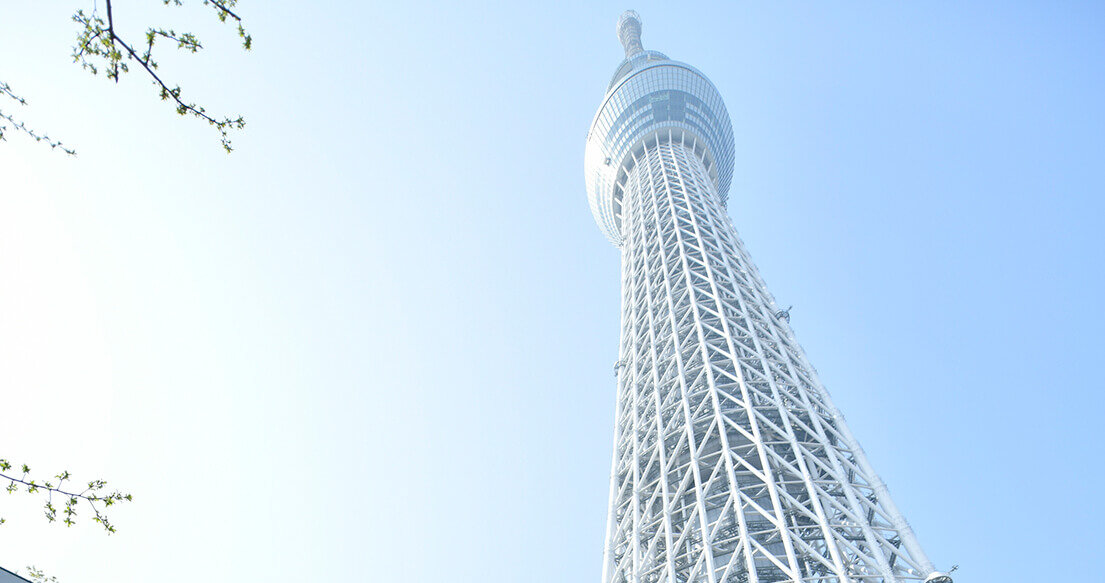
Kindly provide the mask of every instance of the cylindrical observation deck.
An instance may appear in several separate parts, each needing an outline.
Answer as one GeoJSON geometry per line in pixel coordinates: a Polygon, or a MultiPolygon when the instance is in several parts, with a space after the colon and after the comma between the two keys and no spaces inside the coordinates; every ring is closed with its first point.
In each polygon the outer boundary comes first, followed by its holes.
{"type": "Polygon", "coordinates": [[[628,11],[619,18],[617,32],[626,52],[626,58],[617,69],[589,131],[585,153],[585,177],[588,196],[593,215],[603,233],[616,245],[622,245],[621,212],[622,186],[633,165],[633,152],[643,149],[645,139],[675,137],[693,144],[693,149],[702,159],[723,203],[726,199],[732,176],[734,161],[734,141],[731,122],[719,92],[704,74],[687,64],[671,60],[660,52],[643,49],[641,42],[641,21],[636,12],[628,11]]]}

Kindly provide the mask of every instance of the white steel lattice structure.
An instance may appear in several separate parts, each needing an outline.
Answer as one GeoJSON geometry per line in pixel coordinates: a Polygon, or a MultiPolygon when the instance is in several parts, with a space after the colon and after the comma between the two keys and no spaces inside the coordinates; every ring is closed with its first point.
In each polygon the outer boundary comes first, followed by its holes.
{"type": "Polygon", "coordinates": [[[951,582],[948,574],[936,572],[791,335],[788,313],[777,309],[726,213],[725,200],[733,168],[734,141],[728,114],[716,88],[694,68],[642,48],[639,16],[627,11],[618,22],[618,35],[627,51],[590,129],[586,151],[588,197],[598,225],[622,253],[622,319],[614,455],[602,583],[951,582]]]}

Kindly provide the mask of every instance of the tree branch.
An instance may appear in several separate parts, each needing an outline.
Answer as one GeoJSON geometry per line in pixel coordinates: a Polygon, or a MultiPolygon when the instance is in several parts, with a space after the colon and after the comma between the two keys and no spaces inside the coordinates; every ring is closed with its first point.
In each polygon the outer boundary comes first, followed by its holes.
{"type": "MultiPolygon", "coordinates": [[[[21,467],[21,477],[7,472],[14,466],[5,459],[0,459],[0,481],[7,480],[10,484],[4,489],[10,494],[23,490],[30,494],[45,493],[44,512],[48,521],[53,522],[57,520],[57,509],[52,502],[55,493],[65,499],[62,513],[64,517],[62,521],[67,526],[75,525],[77,514],[77,507],[82,500],[89,505],[94,515],[93,521],[99,523],[110,533],[115,533],[115,528],[106,515],[106,508],[117,503],[132,501],[132,495],[117,491],[105,491],[107,484],[105,480],[92,480],[83,491],[68,490],[64,488],[66,482],[72,478],[68,471],[63,471],[55,476],[56,484],[49,481],[39,482],[29,477],[31,470],[25,463],[21,467]]],[[[0,524],[5,521],[0,517],[0,524]]]]}
{"type": "MultiPolygon", "coordinates": [[[[16,119],[11,115],[0,109],[0,141],[6,141],[6,137],[5,133],[8,129],[8,125],[3,124],[4,120],[10,124],[12,128],[29,136],[37,142],[41,142],[45,141],[53,149],[60,149],[69,155],[76,155],[75,151],[66,147],[59,141],[51,138],[45,134],[39,134],[30,128],[26,126],[24,122],[16,119]]],[[[13,100],[20,105],[27,105],[27,101],[23,98],[13,92],[7,83],[0,82],[0,96],[5,96],[13,100]]]]}
{"type": "Polygon", "coordinates": [[[206,0],[205,3],[209,3],[213,5],[227,15],[235,19],[236,21],[241,22],[242,20],[239,16],[227,8],[221,3],[216,0],[206,0]]]}
{"type": "Polygon", "coordinates": [[[26,100],[13,92],[8,84],[0,81],[0,95],[5,95],[19,103],[21,105],[26,105],[26,100]]]}
{"type": "MultiPolygon", "coordinates": [[[[132,59],[138,62],[147,73],[159,91],[160,99],[174,101],[177,114],[194,116],[205,121],[219,132],[222,146],[228,152],[232,151],[229,130],[243,128],[246,122],[242,116],[217,118],[207,113],[204,107],[185,101],[181,98],[182,91],[179,86],[171,87],[157,71],[158,63],[153,60],[154,45],[159,37],[175,42],[178,48],[194,53],[203,48],[198,38],[187,32],[178,34],[174,31],[151,27],[146,29],[146,44],[144,52],[140,53],[118,33],[115,26],[112,0],[105,0],[107,23],[94,11],[89,15],[78,9],[72,19],[84,27],[78,37],[78,42],[73,51],[73,60],[94,74],[98,74],[98,69],[93,60],[104,59],[106,68],[105,75],[117,83],[121,74],[130,71],[127,62],[132,59]]],[[[203,0],[204,4],[215,9],[221,21],[231,18],[238,22],[238,32],[243,41],[243,47],[247,50],[251,49],[252,40],[243,27],[241,17],[231,10],[238,0],[203,0]]],[[[182,5],[182,0],[162,0],[164,4],[182,5]]]]}
{"type": "MultiPolygon", "coordinates": [[[[115,43],[117,36],[114,31],[114,24],[111,0],[105,0],[106,4],[106,9],[108,17],[108,38],[111,44],[114,54],[115,50],[115,43]]],[[[117,84],[119,80],[118,69],[118,60],[115,60],[116,65],[114,77],[114,80],[117,84]]]]}
{"type": "Polygon", "coordinates": [[[58,583],[57,577],[49,576],[43,571],[32,565],[27,567],[27,576],[29,580],[35,583],[58,583]]]}

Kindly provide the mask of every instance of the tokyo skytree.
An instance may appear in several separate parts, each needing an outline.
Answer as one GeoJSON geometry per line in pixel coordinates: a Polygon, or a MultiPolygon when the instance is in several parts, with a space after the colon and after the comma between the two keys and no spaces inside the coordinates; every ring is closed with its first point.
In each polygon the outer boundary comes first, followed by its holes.
{"type": "Polygon", "coordinates": [[[590,129],[585,153],[585,175],[590,207],[601,230],[621,251],[622,305],[613,462],[602,583],[951,582],[950,575],[936,571],[828,395],[789,328],[789,312],[778,308],[743,246],[725,209],[734,166],[734,139],[730,119],[717,89],[699,70],[642,46],[640,17],[631,10],[622,15],[616,29],[627,56],[616,71],[590,129]]]}

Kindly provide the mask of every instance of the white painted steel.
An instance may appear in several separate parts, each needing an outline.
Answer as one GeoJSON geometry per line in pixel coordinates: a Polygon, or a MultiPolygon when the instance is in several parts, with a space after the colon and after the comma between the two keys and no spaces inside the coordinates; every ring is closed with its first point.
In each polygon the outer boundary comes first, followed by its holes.
{"type": "MultiPolygon", "coordinates": [[[[620,85],[637,76],[637,88],[620,106],[641,111],[614,111],[597,117],[588,142],[588,187],[597,222],[622,252],[622,337],[616,371],[618,381],[614,453],[603,575],[603,583],[694,583],[855,582],[905,583],[924,580],[935,570],[822,386],[746,252],[724,207],[724,194],[731,171],[732,132],[719,96],[712,107],[724,129],[683,123],[675,107],[664,104],[663,123],[650,123],[651,94],[670,95],[674,87],[708,87],[662,67],[628,60],[621,66],[603,107],[620,85]],[[618,152],[619,159],[597,163],[594,152],[618,152]]],[[[621,19],[618,29],[631,59],[660,54],[640,48],[640,21],[635,14],[621,19]]],[[[707,92],[700,94],[698,105],[715,102],[707,92]]]]}

